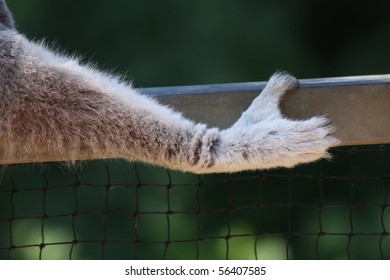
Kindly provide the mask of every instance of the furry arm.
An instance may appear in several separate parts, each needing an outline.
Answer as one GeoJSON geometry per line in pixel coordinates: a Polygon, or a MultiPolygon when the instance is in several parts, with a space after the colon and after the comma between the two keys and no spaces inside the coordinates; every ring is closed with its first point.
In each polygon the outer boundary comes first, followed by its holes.
{"type": "Polygon", "coordinates": [[[94,154],[114,158],[125,158],[132,161],[141,161],[174,169],[198,173],[225,172],[276,167],[280,166],[289,167],[328,156],[326,150],[339,142],[330,135],[333,129],[325,118],[317,117],[302,121],[295,121],[284,118],[279,111],[278,104],[280,98],[285,92],[298,86],[298,81],[292,76],[285,74],[277,74],[272,77],[264,90],[241,117],[231,128],[221,131],[216,128],[208,128],[203,124],[196,124],[181,115],[145,96],[141,95],[130,85],[116,77],[98,71],[89,66],[80,65],[77,59],[60,55],[39,44],[31,42],[14,30],[13,21],[9,19],[0,26],[0,158],[5,161],[15,158],[28,160],[36,158],[44,159],[54,157],[72,161],[82,158],[94,158],[94,154]]]}

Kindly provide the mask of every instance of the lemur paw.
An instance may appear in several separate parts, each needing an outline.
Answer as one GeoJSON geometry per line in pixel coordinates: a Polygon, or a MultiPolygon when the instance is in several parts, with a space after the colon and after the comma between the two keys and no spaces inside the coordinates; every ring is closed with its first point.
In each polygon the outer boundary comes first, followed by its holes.
{"type": "Polygon", "coordinates": [[[331,156],[326,152],[330,147],[338,145],[340,141],[331,135],[335,129],[327,118],[323,117],[314,117],[310,119],[301,121],[288,119],[283,116],[279,108],[279,101],[282,95],[287,91],[297,88],[300,82],[294,77],[285,73],[276,73],[270,79],[263,91],[252,103],[249,108],[245,111],[237,122],[229,129],[223,131],[223,137],[226,141],[225,144],[243,156],[235,161],[244,163],[240,163],[248,169],[256,169],[276,167],[291,167],[302,163],[311,162],[323,158],[328,158],[331,156]]]}
{"type": "Polygon", "coordinates": [[[299,164],[315,161],[322,158],[331,158],[327,151],[331,147],[339,144],[339,140],[330,135],[336,130],[330,123],[328,119],[323,117],[314,117],[310,119],[302,121],[296,121],[280,118],[279,119],[265,120],[247,127],[234,128],[226,134],[227,143],[237,143],[233,147],[242,154],[242,160],[246,160],[250,169],[256,169],[276,167],[292,167],[299,164]]]}

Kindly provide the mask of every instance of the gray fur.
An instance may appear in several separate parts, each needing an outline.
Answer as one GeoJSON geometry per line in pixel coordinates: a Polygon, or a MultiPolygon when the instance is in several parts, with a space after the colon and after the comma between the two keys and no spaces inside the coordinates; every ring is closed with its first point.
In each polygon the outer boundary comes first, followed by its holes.
{"type": "Polygon", "coordinates": [[[12,16],[6,4],[5,0],[0,0],[0,28],[3,29],[7,29],[5,28],[11,29],[15,29],[15,24],[12,16]]]}
{"type": "Polygon", "coordinates": [[[130,85],[113,76],[98,71],[89,66],[80,65],[77,59],[58,54],[41,45],[30,41],[15,31],[13,21],[3,0],[0,6],[0,60],[0,158],[3,162],[11,162],[15,159],[26,161],[46,161],[54,158],[74,161],[81,158],[112,157],[145,162],[180,170],[198,173],[223,172],[232,172],[249,169],[270,168],[280,166],[290,167],[300,163],[309,162],[328,156],[325,150],[339,142],[329,134],[333,131],[327,119],[318,117],[303,121],[286,120],[279,111],[278,104],[280,97],[287,91],[298,86],[298,81],[292,76],[285,74],[274,75],[263,92],[231,128],[221,131],[216,128],[208,128],[203,124],[196,124],[149,98],[141,95],[130,85]]]}

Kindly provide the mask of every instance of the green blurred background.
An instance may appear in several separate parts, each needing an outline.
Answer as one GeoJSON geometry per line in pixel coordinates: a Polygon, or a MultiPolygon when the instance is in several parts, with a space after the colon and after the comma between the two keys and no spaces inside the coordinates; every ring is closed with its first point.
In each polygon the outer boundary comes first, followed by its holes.
{"type": "MultiPolygon", "coordinates": [[[[390,258],[388,183],[388,146],[373,146],[354,149],[337,149],[333,161],[316,163],[291,170],[274,170],[266,172],[247,172],[229,175],[199,176],[166,171],[160,168],[131,164],[124,161],[95,161],[82,164],[80,168],[66,169],[60,164],[13,166],[3,168],[0,184],[0,259],[69,259],[132,259],[197,259],[277,259],[292,258],[301,259],[390,258]]],[[[266,80],[275,70],[286,70],[301,78],[379,74],[390,73],[390,19],[387,14],[390,4],[382,1],[249,1],[217,0],[180,1],[70,0],[64,1],[42,0],[8,1],[20,31],[30,38],[43,39],[62,50],[85,57],[85,62],[93,61],[102,69],[124,75],[138,87],[209,84],[266,80]]]]}

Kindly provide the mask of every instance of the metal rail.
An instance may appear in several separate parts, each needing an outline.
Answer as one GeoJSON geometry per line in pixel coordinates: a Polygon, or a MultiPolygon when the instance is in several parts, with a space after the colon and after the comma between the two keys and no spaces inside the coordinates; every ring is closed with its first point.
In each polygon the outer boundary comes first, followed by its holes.
{"type": "MultiPolygon", "coordinates": [[[[300,80],[300,88],[289,93],[284,97],[281,103],[281,109],[287,117],[295,119],[303,119],[318,115],[326,115],[337,128],[335,135],[342,140],[341,146],[354,145],[377,144],[390,143],[390,75],[376,75],[372,76],[363,76],[311,79],[300,80]]],[[[225,128],[231,125],[249,105],[264,87],[266,82],[244,83],[211,85],[147,88],[139,90],[144,94],[155,96],[161,103],[169,105],[194,121],[206,123],[210,126],[225,128]]]]}

